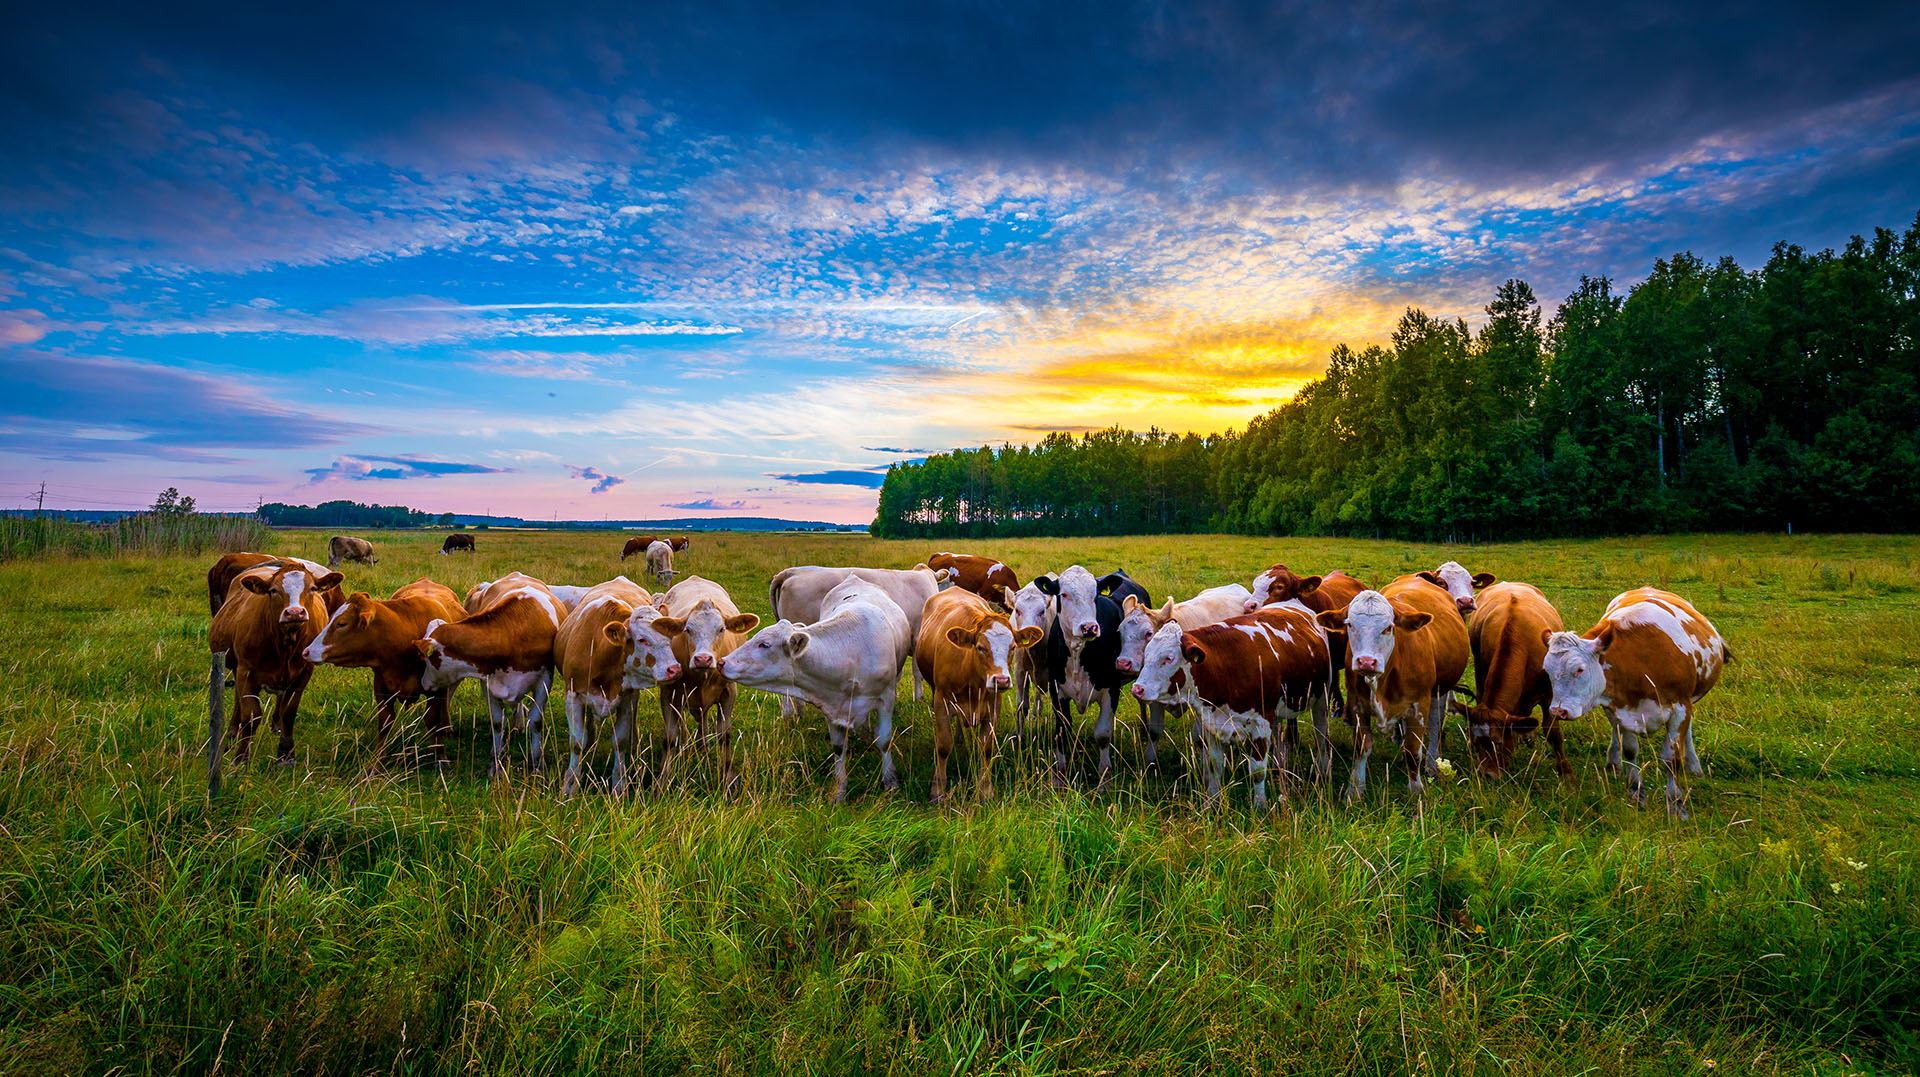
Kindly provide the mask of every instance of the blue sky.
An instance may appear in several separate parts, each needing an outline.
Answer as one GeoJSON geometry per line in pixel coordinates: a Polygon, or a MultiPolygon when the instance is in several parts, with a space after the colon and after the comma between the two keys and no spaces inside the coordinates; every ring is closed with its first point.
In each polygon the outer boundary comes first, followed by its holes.
{"type": "Polygon", "coordinates": [[[1220,431],[1274,406],[1320,370],[1332,343],[1380,341],[1408,304],[1472,319],[1501,279],[1527,278],[1550,307],[1584,271],[1631,281],[1657,256],[1685,249],[1758,263],[1776,239],[1823,247],[1879,225],[1906,226],[1920,201],[1920,23],[1898,7],[1641,6],[1529,14],[1493,6],[1051,5],[1039,16],[1000,6],[841,5],[810,14],[712,3],[611,8],[369,7],[310,12],[21,9],[0,54],[0,505],[16,505],[43,480],[59,507],[129,507],[174,484],[214,508],[338,498],[571,518],[749,514],[864,522],[886,464],[946,448],[1112,424],[1220,431]]]}

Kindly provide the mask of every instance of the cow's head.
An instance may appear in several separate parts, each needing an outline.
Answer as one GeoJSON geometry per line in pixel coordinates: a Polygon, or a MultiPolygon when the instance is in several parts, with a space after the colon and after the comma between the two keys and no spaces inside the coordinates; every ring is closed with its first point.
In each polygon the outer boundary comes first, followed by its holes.
{"type": "Polygon", "coordinates": [[[1392,601],[1378,591],[1369,590],[1359,593],[1344,609],[1320,612],[1315,619],[1327,632],[1345,632],[1347,641],[1348,669],[1363,677],[1376,677],[1386,671],[1394,651],[1397,633],[1418,631],[1432,620],[1432,615],[1392,601]]]}
{"type": "Polygon", "coordinates": [[[1149,641],[1160,628],[1173,620],[1175,602],[1170,597],[1158,611],[1129,594],[1122,603],[1123,615],[1119,630],[1120,638],[1119,653],[1115,660],[1116,669],[1124,673],[1140,673],[1144,670],[1145,650],[1149,641]]]}
{"type": "Polygon", "coordinates": [[[690,667],[697,669],[715,669],[718,661],[717,647],[722,641],[723,633],[744,634],[752,631],[760,624],[757,615],[744,613],[724,614],[712,600],[702,599],[683,619],[663,616],[655,620],[654,627],[667,637],[686,636],[690,667]]]}
{"type": "Polygon", "coordinates": [[[1015,630],[1006,615],[989,613],[981,616],[970,626],[953,626],[948,629],[945,638],[948,643],[971,653],[971,671],[983,679],[983,687],[991,691],[1001,691],[1011,687],[1010,659],[1013,650],[1031,647],[1042,638],[1042,630],[1031,626],[1015,630]]]}
{"type": "Polygon", "coordinates": [[[307,626],[324,607],[318,592],[340,585],[344,577],[339,573],[330,571],[317,575],[303,566],[282,564],[270,576],[260,573],[244,575],[240,578],[241,585],[246,591],[265,598],[271,620],[284,631],[296,631],[307,626]]]}
{"type": "Polygon", "coordinates": [[[1266,605],[1301,598],[1317,590],[1323,581],[1321,576],[1299,577],[1284,564],[1275,564],[1255,577],[1250,588],[1251,595],[1243,604],[1244,612],[1252,612],[1266,605]]]}
{"type": "Polygon", "coordinates": [[[672,633],[663,632],[657,624],[664,616],[657,606],[643,604],[634,608],[626,620],[609,622],[602,631],[608,641],[624,648],[625,666],[624,687],[642,689],[676,680],[683,671],[675,656],[672,644],[672,633]]]}
{"type": "Polygon", "coordinates": [[[1043,634],[1052,627],[1052,606],[1050,597],[1037,586],[1037,582],[1031,582],[1017,591],[1003,587],[1002,595],[1013,625],[1017,628],[1036,626],[1043,634]]]}
{"type": "Polygon", "coordinates": [[[423,690],[433,692],[456,685],[465,678],[481,676],[480,670],[472,663],[450,653],[437,634],[448,622],[437,618],[429,622],[422,637],[413,643],[423,663],[420,681],[423,690]]]}
{"type": "Polygon", "coordinates": [[[1519,736],[1537,729],[1540,720],[1534,715],[1515,715],[1501,709],[1477,705],[1468,705],[1455,698],[1451,703],[1451,709],[1467,721],[1470,744],[1474,753],[1477,771],[1485,777],[1498,777],[1504,774],[1511,764],[1519,736]]]}
{"type": "Polygon", "coordinates": [[[1168,621],[1156,630],[1146,644],[1141,671],[1130,690],[1136,698],[1149,702],[1168,703],[1181,702],[1187,688],[1190,676],[1189,666],[1195,661],[1205,659],[1200,646],[1174,622],[1168,621]]]}
{"type": "Polygon", "coordinates": [[[1419,577],[1446,590],[1463,616],[1473,612],[1476,606],[1475,593],[1498,581],[1491,573],[1470,573],[1456,561],[1447,561],[1434,570],[1417,573],[1419,577]]]}
{"type": "Polygon", "coordinates": [[[366,592],[356,592],[343,601],[303,653],[307,661],[353,668],[361,668],[378,664],[386,656],[380,652],[379,643],[374,627],[379,614],[379,604],[366,592]]]}
{"type": "Polygon", "coordinates": [[[1086,568],[1076,564],[1062,571],[1057,578],[1041,577],[1033,582],[1041,591],[1057,600],[1056,615],[1063,633],[1068,639],[1091,640],[1100,635],[1096,601],[1099,590],[1098,582],[1086,568]]]}
{"type": "Polygon", "coordinates": [[[1556,719],[1565,720],[1583,716],[1601,703],[1606,691],[1606,653],[1613,640],[1613,626],[1603,625],[1583,636],[1565,631],[1542,630],[1542,637],[1547,646],[1544,668],[1551,686],[1550,712],[1556,719]]]}
{"type": "Polygon", "coordinates": [[[793,663],[805,654],[811,642],[811,637],[805,626],[784,619],[763,628],[738,648],[718,661],[718,669],[727,680],[753,686],[788,685],[794,682],[793,663]]]}

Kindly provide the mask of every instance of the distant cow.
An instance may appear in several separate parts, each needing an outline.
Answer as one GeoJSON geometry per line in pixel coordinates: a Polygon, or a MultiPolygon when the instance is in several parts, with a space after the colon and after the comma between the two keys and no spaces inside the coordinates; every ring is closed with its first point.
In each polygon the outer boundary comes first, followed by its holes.
{"type": "Polygon", "coordinates": [[[378,564],[373,545],[367,540],[353,537],[336,535],[329,539],[329,566],[337,566],[343,561],[352,561],[367,564],[378,564]]]}
{"type": "Polygon", "coordinates": [[[1015,573],[1001,561],[975,555],[941,552],[928,557],[926,564],[937,573],[945,571],[952,585],[975,594],[992,603],[1001,603],[1004,590],[1018,591],[1021,586],[1015,573]]]}
{"type": "Polygon", "coordinates": [[[1216,803],[1221,793],[1228,747],[1238,748],[1245,754],[1254,809],[1264,809],[1270,756],[1277,745],[1281,800],[1293,766],[1292,754],[1298,745],[1298,714],[1311,710],[1314,725],[1316,770],[1323,775],[1330,766],[1328,719],[1329,654],[1324,633],[1314,621],[1315,614],[1292,600],[1184,631],[1171,617],[1154,635],[1144,651],[1144,668],[1131,691],[1142,700],[1192,708],[1205,750],[1206,797],[1216,803]]]}
{"type": "Polygon", "coordinates": [[[455,551],[463,550],[471,554],[476,553],[476,545],[475,536],[468,534],[451,534],[445,537],[440,554],[445,555],[455,551]]]}
{"type": "MultiPolygon", "coordinates": [[[[769,585],[770,605],[776,618],[808,625],[821,617],[825,596],[849,576],[857,577],[881,589],[905,614],[909,623],[908,645],[910,649],[917,636],[925,602],[939,590],[937,576],[928,565],[921,563],[907,570],[853,567],[794,566],[783,570],[773,577],[769,585]]],[[[911,672],[913,695],[917,700],[920,687],[918,669],[914,666],[911,672]]],[[[794,713],[794,704],[783,702],[783,714],[790,716],[794,713]]]]}
{"type": "Polygon", "coordinates": [[[1546,713],[1546,736],[1555,753],[1556,769],[1563,778],[1572,776],[1559,719],[1550,714],[1551,684],[1544,669],[1548,634],[1563,630],[1561,615],[1538,589],[1525,583],[1499,582],[1483,589],[1477,597],[1477,610],[1468,627],[1477,680],[1476,701],[1469,707],[1455,701],[1454,706],[1468,721],[1469,740],[1479,773],[1491,777],[1502,775],[1510,764],[1519,736],[1541,726],[1535,708],[1546,713]]]}
{"type": "Polygon", "coordinates": [[[210,797],[220,792],[224,726],[224,677],[229,668],[234,676],[233,722],[238,736],[234,762],[244,764],[249,758],[252,738],[263,711],[262,696],[275,695],[274,721],[280,735],[275,759],[284,766],[293,763],[293,729],[300,701],[314,667],[303,654],[326,617],[320,591],[340,586],[341,576],[336,572],[314,573],[304,565],[270,560],[236,576],[228,598],[213,618],[210,629],[208,788],[210,797]]]}
{"type": "Polygon", "coordinates": [[[452,687],[465,678],[480,679],[486,691],[493,736],[493,777],[505,775],[510,706],[516,715],[525,699],[532,699],[526,718],[529,762],[533,771],[543,771],[542,718],[550,687],[555,635],[566,612],[544,583],[516,574],[491,585],[483,608],[458,622],[432,621],[416,644],[426,664],[420,682],[428,692],[452,687]]]}
{"type": "Polygon", "coordinates": [[[570,741],[569,762],[560,788],[563,796],[572,795],[581,786],[584,757],[592,746],[600,721],[612,715],[613,766],[611,787],[615,795],[624,795],[631,786],[635,741],[635,715],[640,689],[653,683],[650,675],[636,681],[627,665],[629,643],[627,623],[635,610],[650,605],[650,594],[622,575],[585,591],[554,635],[553,658],[564,701],[570,741]]]}
{"type": "Polygon", "coordinates": [[[891,750],[900,669],[912,652],[913,639],[904,610],[880,587],[858,576],[844,576],[822,599],[818,616],[808,625],[784,619],[762,629],[719,664],[725,678],[812,704],[825,713],[836,757],[832,798],[836,803],[846,798],[849,739],[853,730],[872,720],[875,725],[875,743],[882,756],[882,783],[890,791],[900,784],[891,750]]]}
{"type": "MultiPolygon", "coordinates": [[[[1363,582],[1336,569],[1323,576],[1300,577],[1282,563],[1276,563],[1255,577],[1251,585],[1251,595],[1244,608],[1248,613],[1262,606],[1288,601],[1298,601],[1315,613],[1343,608],[1368,586],[1363,582]]],[[[1337,670],[1345,667],[1345,635],[1337,632],[1328,635],[1332,667],[1337,670]]],[[[1336,715],[1345,714],[1342,678],[1336,675],[1330,687],[1332,708],[1336,715]]]]}
{"type": "Polygon", "coordinates": [[[966,588],[946,589],[927,601],[913,654],[921,677],[930,687],[936,752],[931,798],[936,803],[946,799],[948,760],[953,748],[955,723],[974,732],[977,738],[977,793],[982,801],[993,796],[991,767],[996,748],[996,728],[1002,693],[1013,687],[1009,662],[1012,654],[1041,640],[1042,629],[1031,626],[1015,630],[1005,614],[996,611],[982,598],[966,588]]]}
{"type": "MultiPolygon", "coordinates": [[[[1062,787],[1069,781],[1068,752],[1073,740],[1076,708],[1098,707],[1093,735],[1098,783],[1104,785],[1111,773],[1111,744],[1119,691],[1133,678],[1114,664],[1120,650],[1120,606],[1114,599],[1099,593],[1100,584],[1085,567],[1074,564],[1054,577],[1042,577],[1034,581],[1038,589],[1054,598],[1055,617],[1047,638],[1046,683],[1054,720],[1053,782],[1062,787]]],[[[1102,579],[1112,580],[1115,575],[1144,601],[1145,591],[1118,572],[1102,579]]]]}
{"type": "Polygon", "coordinates": [[[348,597],[307,647],[303,655],[310,663],[370,669],[376,712],[376,737],[373,753],[375,767],[379,765],[393,725],[396,704],[409,705],[425,693],[428,699],[425,721],[436,766],[447,764],[445,741],[450,730],[449,707],[450,687],[428,692],[419,683],[425,664],[415,644],[433,620],[458,621],[466,615],[455,593],[442,585],[424,577],[398,588],[389,599],[374,599],[366,592],[357,592],[348,597]]]}
{"type": "Polygon", "coordinates": [[[1617,772],[1624,762],[1630,799],[1636,806],[1642,802],[1642,781],[1638,755],[1639,737],[1666,730],[1660,757],[1668,773],[1667,804],[1670,815],[1686,818],[1685,792],[1678,782],[1679,754],[1683,748],[1687,772],[1696,776],[1703,772],[1692,739],[1693,706],[1716,684],[1732,656],[1719,632],[1679,595],[1646,586],[1615,597],[1598,623],[1585,633],[1551,632],[1544,635],[1548,649],[1544,664],[1552,689],[1551,717],[1562,720],[1578,717],[1597,706],[1605,709],[1616,728],[1608,764],[1617,772]]]}
{"type": "Polygon", "coordinates": [[[724,587],[700,576],[692,576],[673,586],[656,604],[664,614],[652,622],[652,629],[670,641],[675,659],[683,669],[679,676],[661,684],[661,704],[666,742],[657,780],[664,784],[682,742],[689,717],[700,737],[704,740],[707,714],[713,711],[720,762],[721,788],[728,796],[737,791],[731,747],[731,722],[737,694],[736,684],[720,675],[720,662],[740,647],[759,624],[758,615],[740,612],[724,587]]]}
{"type": "Polygon", "coordinates": [[[1444,589],[1453,600],[1457,610],[1463,616],[1472,613],[1476,607],[1475,593],[1497,582],[1496,577],[1486,572],[1470,573],[1456,561],[1447,561],[1434,570],[1419,572],[1418,576],[1444,589]]]}
{"type": "MultiPolygon", "coordinates": [[[[1243,614],[1243,604],[1251,593],[1242,585],[1230,584],[1209,589],[1184,602],[1176,603],[1170,597],[1158,611],[1130,595],[1122,601],[1121,644],[1115,663],[1120,673],[1140,675],[1148,642],[1164,625],[1172,623],[1188,631],[1243,614]]],[[[1177,713],[1185,709],[1181,702],[1134,694],[1144,704],[1143,719],[1146,765],[1157,766],[1157,745],[1169,711],[1177,713]]],[[[1200,743],[1201,731],[1197,723],[1191,733],[1196,744],[1200,743]]]]}
{"type": "MultiPolygon", "coordinates": [[[[316,563],[295,557],[285,557],[255,552],[236,552],[222,555],[209,570],[207,577],[210,614],[216,614],[229,596],[232,581],[246,571],[270,562],[277,562],[302,567],[316,580],[329,575],[328,570],[316,563]]],[[[339,586],[321,589],[321,597],[329,614],[335,611],[345,599],[339,586]]]]}
{"type": "Polygon", "coordinates": [[[673,552],[685,551],[690,545],[690,539],[686,537],[668,537],[664,538],[652,535],[643,535],[628,538],[623,547],[621,557],[623,561],[636,554],[644,554],[655,541],[666,541],[673,552]]]}
{"type": "Polygon", "coordinates": [[[673,549],[670,543],[664,540],[655,539],[646,549],[646,572],[648,576],[657,581],[670,585],[674,574],[672,553],[673,549]]]}
{"type": "Polygon", "coordinates": [[[1345,633],[1347,656],[1345,673],[1349,723],[1353,726],[1354,763],[1346,798],[1353,802],[1363,795],[1374,732],[1389,732],[1398,723],[1410,791],[1417,797],[1424,789],[1424,776],[1436,767],[1442,716],[1469,659],[1465,628],[1445,590],[1417,576],[1402,576],[1378,591],[1363,591],[1342,609],[1318,613],[1317,622],[1328,631],[1345,633]]]}

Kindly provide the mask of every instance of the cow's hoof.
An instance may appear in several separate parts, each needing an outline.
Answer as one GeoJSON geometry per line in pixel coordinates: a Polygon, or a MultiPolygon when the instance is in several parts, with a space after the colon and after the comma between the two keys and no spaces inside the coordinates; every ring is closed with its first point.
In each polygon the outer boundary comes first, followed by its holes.
{"type": "Polygon", "coordinates": [[[296,764],[296,758],[290,753],[277,756],[274,763],[278,766],[290,768],[296,764]]]}

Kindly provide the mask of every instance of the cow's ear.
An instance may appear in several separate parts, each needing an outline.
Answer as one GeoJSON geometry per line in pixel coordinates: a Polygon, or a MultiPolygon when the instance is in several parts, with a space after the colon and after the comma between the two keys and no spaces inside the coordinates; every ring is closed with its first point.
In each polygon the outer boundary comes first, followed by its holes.
{"type": "Polygon", "coordinates": [[[1163,605],[1159,611],[1159,615],[1163,622],[1172,619],[1174,615],[1175,603],[1171,595],[1163,605]]]}
{"type": "Polygon", "coordinates": [[[759,619],[757,615],[749,613],[741,613],[726,619],[725,624],[726,630],[733,633],[742,634],[752,632],[759,624],[759,619]]]}
{"type": "Polygon", "coordinates": [[[1444,586],[1437,572],[1428,570],[1416,573],[1417,577],[1435,585],[1444,586]]]}
{"type": "Polygon", "coordinates": [[[1295,597],[1303,596],[1318,590],[1322,583],[1324,578],[1317,575],[1298,579],[1295,588],[1295,597]]]}
{"type": "Polygon", "coordinates": [[[1554,630],[1550,628],[1542,628],[1540,635],[1540,639],[1543,646],[1547,647],[1551,647],[1551,639],[1554,634],[1554,630]]]}
{"type": "Polygon", "coordinates": [[[420,658],[424,660],[431,658],[434,650],[434,640],[424,638],[415,640],[413,645],[420,658]]]}
{"type": "Polygon", "coordinates": [[[1043,637],[1043,632],[1039,627],[1030,625],[1019,629],[1014,633],[1014,644],[1016,648],[1023,649],[1029,648],[1040,642],[1043,637]]]}
{"type": "Polygon", "coordinates": [[[1406,631],[1413,631],[1424,627],[1433,620],[1432,615],[1423,611],[1411,611],[1403,612],[1396,610],[1395,619],[1395,626],[1406,631]]]}
{"type": "Polygon", "coordinates": [[[1592,639],[1595,645],[1595,655],[1604,655],[1614,640],[1615,628],[1609,624],[1590,633],[1588,638],[1592,639]]]}
{"type": "Polygon", "coordinates": [[[1009,610],[1013,609],[1016,604],[1018,592],[1013,588],[1001,584],[1000,589],[1002,593],[1002,604],[1009,610]]]}
{"type": "Polygon", "coordinates": [[[664,635],[669,636],[677,635],[685,630],[685,619],[666,616],[661,616],[653,622],[654,629],[664,635]]]}
{"type": "Polygon", "coordinates": [[[1184,658],[1192,665],[1202,664],[1205,658],[1205,652],[1197,642],[1189,635],[1183,635],[1181,642],[1181,652],[1184,658]]]}
{"type": "Polygon", "coordinates": [[[316,589],[325,590],[337,587],[342,583],[344,578],[342,574],[336,571],[325,574],[315,580],[316,589]]]}
{"type": "Polygon", "coordinates": [[[1123,616],[1130,615],[1134,609],[1143,606],[1136,596],[1128,595],[1123,599],[1122,606],[1122,612],[1123,616]]]}
{"type": "Polygon", "coordinates": [[[606,641],[616,646],[623,646],[627,643],[629,631],[627,624],[623,621],[610,621],[603,627],[602,634],[606,641]]]}
{"type": "Polygon", "coordinates": [[[948,629],[945,636],[947,641],[957,647],[964,648],[972,648],[978,640],[977,633],[969,629],[956,625],[948,629]]]}
{"type": "Polygon", "coordinates": [[[1131,578],[1122,570],[1116,570],[1097,579],[1097,592],[1101,594],[1108,594],[1123,582],[1131,582],[1131,578]]]}
{"type": "Polygon", "coordinates": [[[1480,590],[1497,582],[1497,578],[1493,574],[1484,572],[1474,574],[1472,578],[1472,585],[1475,590],[1480,590]]]}
{"type": "Polygon", "coordinates": [[[240,582],[244,589],[255,594],[265,594],[269,590],[268,579],[255,575],[242,577],[240,582]]]}
{"type": "Polygon", "coordinates": [[[1316,622],[1324,629],[1331,631],[1344,631],[1346,626],[1346,606],[1336,610],[1321,611],[1315,615],[1316,622]]]}
{"type": "Polygon", "coordinates": [[[788,637],[785,646],[786,653],[791,657],[800,655],[806,650],[810,642],[810,636],[805,631],[796,631],[788,637]]]}
{"type": "Polygon", "coordinates": [[[1031,581],[1036,588],[1042,593],[1051,596],[1058,596],[1060,592],[1058,580],[1047,576],[1040,576],[1031,581]]]}

